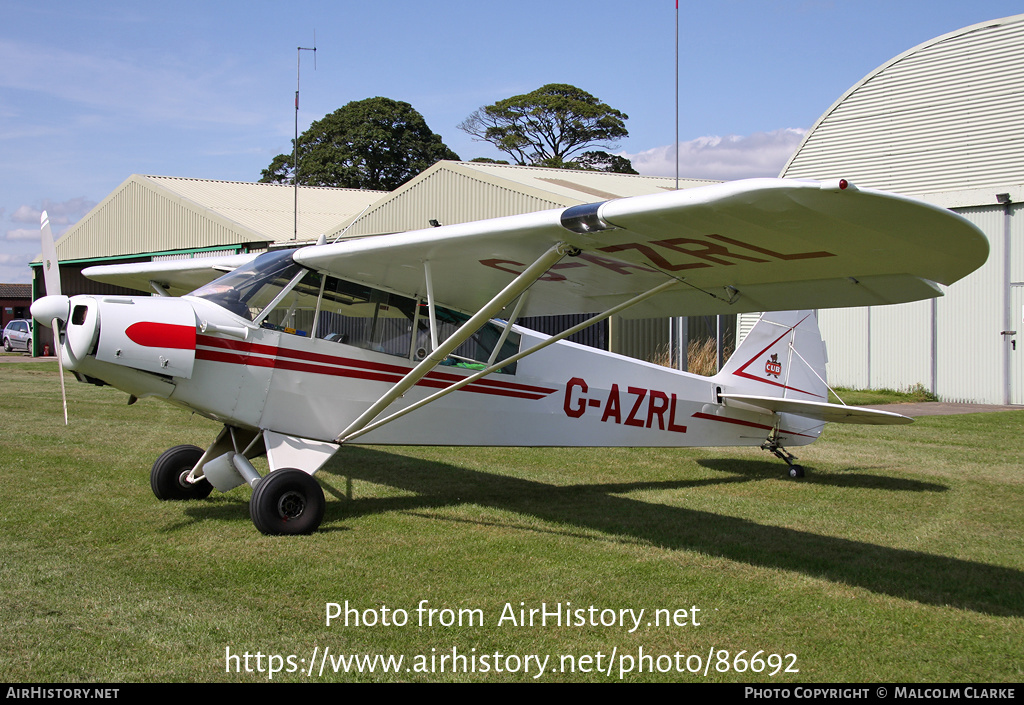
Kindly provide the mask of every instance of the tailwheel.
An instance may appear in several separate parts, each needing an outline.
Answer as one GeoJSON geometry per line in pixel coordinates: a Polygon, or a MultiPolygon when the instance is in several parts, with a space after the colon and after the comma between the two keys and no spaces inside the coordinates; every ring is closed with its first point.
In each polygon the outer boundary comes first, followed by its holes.
{"type": "Polygon", "coordinates": [[[250,516],[257,529],[266,535],[289,535],[310,534],[317,530],[323,518],[326,503],[322,488],[314,478],[301,470],[291,469],[282,469],[273,472],[262,478],[256,486],[250,500],[250,516]]]}
{"type": "Polygon", "coordinates": [[[793,463],[797,458],[780,445],[778,441],[778,429],[776,426],[761,447],[787,463],[789,477],[796,479],[805,477],[805,471],[803,466],[793,463]]]}
{"type": "Polygon", "coordinates": [[[192,483],[188,482],[187,477],[203,455],[203,450],[193,445],[180,445],[165,451],[154,464],[151,471],[151,487],[156,497],[161,500],[190,500],[203,499],[211,493],[213,486],[205,479],[192,483]]]}

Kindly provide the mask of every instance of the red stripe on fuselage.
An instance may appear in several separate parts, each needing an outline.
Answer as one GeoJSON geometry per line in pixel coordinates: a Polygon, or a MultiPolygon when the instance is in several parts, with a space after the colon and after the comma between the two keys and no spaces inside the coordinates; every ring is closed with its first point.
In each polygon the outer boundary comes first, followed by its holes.
{"type": "MultiPolygon", "coordinates": [[[[219,348],[223,350],[197,350],[196,359],[236,364],[241,364],[310,373],[396,383],[409,372],[409,368],[350,358],[207,336],[199,336],[198,345],[219,348]]],[[[553,393],[555,389],[498,380],[479,379],[462,389],[477,393],[537,400],[553,393]]],[[[418,382],[418,386],[444,388],[465,378],[451,373],[433,371],[418,382]]]]}
{"type": "MultiPolygon", "coordinates": [[[[765,430],[771,430],[773,426],[727,417],[717,416],[701,412],[693,413],[693,418],[698,418],[706,420],[728,423],[765,430]]],[[[799,436],[814,438],[814,436],[780,429],[780,433],[799,436]]]]}
{"type": "Polygon", "coordinates": [[[195,349],[197,336],[195,327],[182,325],[143,321],[132,324],[125,331],[126,336],[138,345],[146,347],[159,347],[175,349],[191,350],[195,349]]]}

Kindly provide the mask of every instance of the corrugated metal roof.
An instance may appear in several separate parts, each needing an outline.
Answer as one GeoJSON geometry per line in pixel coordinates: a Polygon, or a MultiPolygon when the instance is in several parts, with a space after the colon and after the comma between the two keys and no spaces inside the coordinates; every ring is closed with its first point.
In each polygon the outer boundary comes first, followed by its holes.
{"type": "MultiPolygon", "coordinates": [[[[430,219],[446,225],[639,195],[675,190],[675,179],[670,177],[654,177],[587,171],[468,162],[440,161],[372,206],[366,213],[343,222],[327,235],[329,240],[348,229],[344,236],[349,237],[413,230],[428,227],[430,219]]],[[[680,179],[680,188],[689,188],[717,182],[706,180],[680,179]]]]}
{"type": "Polygon", "coordinates": [[[842,177],[860,185],[912,194],[987,188],[1024,183],[1024,86],[1019,78],[1024,74],[1024,14],[974,25],[925,42],[879,67],[844,94],[817,122],[783,170],[783,177],[824,179],[842,177]]]}
{"type": "MultiPolygon", "coordinates": [[[[62,260],[86,259],[290,241],[294,233],[294,187],[276,184],[233,182],[156,176],[132,175],[64,235],[57,243],[58,258],[62,260]]],[[[313,240],[339,222],[353,217],[387,192],[311,187],[299,187],[298,240],[313,240]]]]}
{"type": "MultiPolygon", "coordinates": [[[[144,178],[169,190],[274,242],[280,242],[292,239],[295,229],[294,217],[295,189],[292,185],[222,181],[156,176],[144,176],[144,178]]],[[[345,219],[357,215],[370,205],[388,194],[384,191],[300,186],[298,190],[298,240],[315,239],[345,219]]]]}
{"type": "MultiPolygon", "coordinates": [[[[499,182],[510,182],[534,189],[545,194],[562,205],[570,205],[675,190],[675,179],[671,177],[654,177],[604,172],[494,164],[478,162],[447,163],[499,182]]],[[[694,179],[680,179],[680,188],[687,188],[710,184],[717,181],[694,179]]]]}

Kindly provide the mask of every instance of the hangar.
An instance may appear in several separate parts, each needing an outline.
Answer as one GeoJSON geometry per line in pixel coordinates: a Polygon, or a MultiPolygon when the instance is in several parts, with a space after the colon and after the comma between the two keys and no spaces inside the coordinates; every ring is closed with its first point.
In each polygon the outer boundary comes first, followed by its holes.
{"type": "MultiPolygon", "coordinates": [[[[281,243],[310,242],[337,223],[358,214],[387,192],[328,188],[300,187],[297,194],[292,186],[139,175],[132,175],[61,237],[56,244],[64,294],[135,294],[139,293],[96,282],[83,277],[80,271],[93,264],[166,260],[262,251],[281,243]]],[[[46,294],[40,262],[33,262],[32,301],[46,294]]],[[[33,354],[39,354],[45,344],[53,342],[48,328],[40,327],[33,354]]]]}
{"type": "Polygon", "coordinates": [[[876,188],[918,197],[960,213],[986,232],[992,250],[985,266],[947,289],[943,298],[895,306],[820,311],[819,320],[828,346],[830,383],[843,387],[905,389],[919,384],[945,401],[1024,405],[1024,178],[1024,14],[970,26],[923,43],[881,65],[846,92],[820,117],[784,168],[781,177],[821,179],[846,178],[858,186],[876,188]]]}

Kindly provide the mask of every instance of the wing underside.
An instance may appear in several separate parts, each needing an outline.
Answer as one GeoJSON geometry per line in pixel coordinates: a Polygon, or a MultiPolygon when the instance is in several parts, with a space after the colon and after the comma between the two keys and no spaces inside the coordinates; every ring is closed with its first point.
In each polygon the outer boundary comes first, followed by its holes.
{"type": "Polygon", "coordinates": [[[633,308],[628,316],[644,317],[886,304],[930,298],[942,294],[936,283],[948,285],[980,266],[988,255],[987,239],[972,224],[950,211],[902,196],[786,179],[735,182],[510,217],[336,243],[297,251],[295,259],[309,266],[411,296],[424,297],[428,267],[438,303],[473,311],[553,244],[564,243],[568,253],[531,287],[521,315],[540,315],[599,312],[673,278],[679,285],[633,308]]]}
{"type": "MultiPolygon", "coordinates": [[[[332,275],[414,298],[427,298],[430,280],[435,303],[465,311],[476,311],[554,245],[566,253],[528,291],[519,311],[522,316],[601,312],[670,280],[677,284],[629,309],[630,318],[887,304],[941,296],[940,284],[949,285],[980,266],[988,256],[988,242],[979,230],[955,213],[917,200],[833,183],[760,178],[416,231],[361,238],[304,248],[295,252],[295,261],[332,275]]],[[[150,292],[153,282],[178,295],[207,283],[224,270],[247,262],[253,254],[208,260],[94,267],[85,271],[89,277],[150,292]]]]}
{"type": "Polygon", "coordinates": [[[101,282],[152,293],[156,290],[153,284],[174,297],[188,293],[253,260],[257,254],[215,256],[191,259],[94,266],[82,271],[87,277],[101,282]]]}

